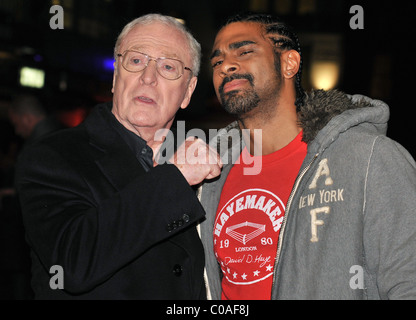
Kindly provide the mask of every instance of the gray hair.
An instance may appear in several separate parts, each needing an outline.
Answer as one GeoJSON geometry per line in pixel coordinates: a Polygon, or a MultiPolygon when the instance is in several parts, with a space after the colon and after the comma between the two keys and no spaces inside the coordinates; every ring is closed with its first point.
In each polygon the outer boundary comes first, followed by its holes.
{"type": "Polygon", "coordinates": [[[135,26],[140,25],[148,25],[154,23],[161,23],[172,27],[176,29],[184,35],[188,43],[190,51],[192,62],[192,71],[194,76],[198,76],[200,70],[201,56],[201,46],[186,27],[176,19],[172,17],[159,14],[148,14],[135,19],[127,24],[123,29],[119,35],[116,42],[114,50],[114,58],[117,59],[118,50],[124,38],[135,26]]]}

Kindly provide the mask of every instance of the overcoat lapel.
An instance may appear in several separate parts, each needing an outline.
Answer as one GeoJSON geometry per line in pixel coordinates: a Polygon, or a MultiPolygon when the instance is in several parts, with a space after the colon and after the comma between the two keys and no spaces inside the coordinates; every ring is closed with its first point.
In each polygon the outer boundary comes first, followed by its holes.
{"type": "Polygon", "coordinates": [[[108,118],[110,116],[105,108],[111,109],[111,104],[101,104],[94,109],[91,115],[86,119],[85,124],[90,139],[89,144],[94,147],[95,153],[93,156],[98,167],[110,182],[117,190],[121,189],[138,175],[144,174],[145,171],[127,144],[118,133],[111,125],[108,118]]]}

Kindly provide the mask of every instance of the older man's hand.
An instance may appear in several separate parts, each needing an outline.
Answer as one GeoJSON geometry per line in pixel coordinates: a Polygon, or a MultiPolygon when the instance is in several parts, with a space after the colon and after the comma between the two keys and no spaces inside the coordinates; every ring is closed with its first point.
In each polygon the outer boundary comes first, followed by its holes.
{"type": "Polygon", "coordinates": [[[202,140],[198,138],[191,137],[186,139],[184,143],[180,146],[169,162],[175,165],[181,172],[190,185],[196,185],[206,179],[212,179],[220,175],[223,164],[219,155],[216,151],[202,140]]]}

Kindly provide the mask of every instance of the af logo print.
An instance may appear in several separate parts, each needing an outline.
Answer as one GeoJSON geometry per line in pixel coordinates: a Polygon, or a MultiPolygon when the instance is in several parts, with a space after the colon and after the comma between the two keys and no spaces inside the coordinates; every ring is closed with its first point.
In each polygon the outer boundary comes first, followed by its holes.
{"type": "MultiPolygon", "coordinates": [[[[317,242],[319,239],[317,235],[317,227],[324,225],[324,221],[317,218],[317,213],[322,213],[329,214],[331,208],[327,206],[320,208],[314,209],[310,211],[311,219],[311,242],[317,242]]],[[[323,159],[319,164],[318,168],[309,189],[315,189],[317,186],[317,181],[321,176],[325,176],[325,185],[332,185],[333,181],[330,175],[330,171],[328,166],[327,159],[323,159]]]]}
{"type": "Polygon", "coordinates": [[[300,198],[299,209],[310,207],[315,207],[309,210],[311,225],[311,235],[310,242],[318,242],[319,240],[318,232],[319,228],[325,226],[324,217],[331,213],[331,204],[334,203],[344,201],[344,189],[333,189],[334,181],[331,176],[328,160],[325,158],[319,162],[319,164],[308,190],[314,191],[314,192],[300,198]],[[323,186],[323,188],[318,189],[318,185],[323,186]]]}
{"type": "Polygon", "coordinates": [[[267,190],[261,189],[248,189],[241,192],[230,199],[218,213],[214,226],[214,241],[215,251],[218,259],[220,256],[221,266],[224,275],[229,282],[238,285],[247,285],[260,282],[272,276],[273,271],[278,234],[283,220],[285,209],[283,202],[273,193],[267,190]]]}
{"type": "Polygon", "coordinates": [[[325,181],[325,185],[332,185],[333,183],[333,181],[331,177],[330,176],[330,171],[328,165],[328,161],[325,157],[325,159],[321,160],[319,164],[318,170],[317,170],[312,182],[309,187],[309,189],[314,189],[317,187],[317,183],[318,179],[322,176],[324,176],[326,177],[325,181]]]}

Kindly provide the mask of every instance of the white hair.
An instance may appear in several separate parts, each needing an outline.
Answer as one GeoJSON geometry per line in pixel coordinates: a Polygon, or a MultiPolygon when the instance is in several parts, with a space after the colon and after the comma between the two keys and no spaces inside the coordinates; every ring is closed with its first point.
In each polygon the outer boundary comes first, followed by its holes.
{"type": "Polygon", "coordinates": [[[148,25],[154,23],[162,23],[166,25],[174,28],[180,32],[184,35],[188,43],[189,48],[192,61],[192,71],[194,76],[198,76],[200,70],[201,56],[201,46],[186,27],[176,19],[172,17],[159,14],[148,14],[135,19],[127,24],[123,29],[119,35],[116,42],[114,50],[114,58],[117,59],[117,54],[119,54],[119,48],[124,38],[135,26],[140,25],[148,25]]]}

